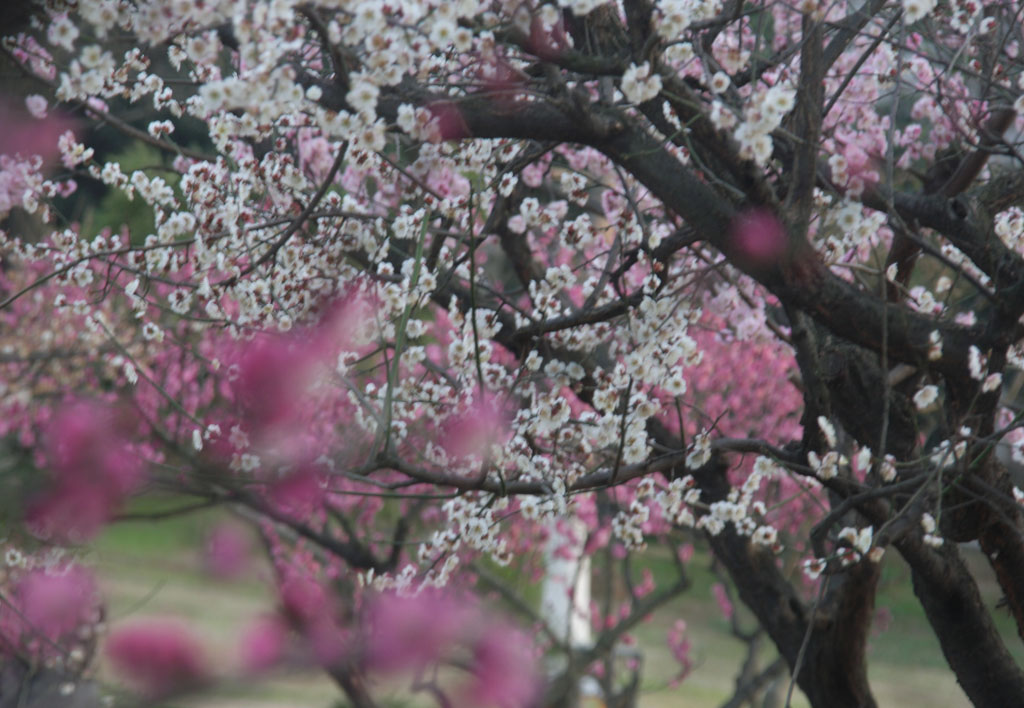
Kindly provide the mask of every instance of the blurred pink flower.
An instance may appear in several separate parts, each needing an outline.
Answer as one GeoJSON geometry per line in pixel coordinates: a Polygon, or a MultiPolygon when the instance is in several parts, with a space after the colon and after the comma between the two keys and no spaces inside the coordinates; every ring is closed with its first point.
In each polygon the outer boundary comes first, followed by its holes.
{"type": "Polygon", "coordinates": [[[46,457],[52,471],[52,484],[29,503],[25,518],[27,527],[37,536],[57,542],[81,542],[92,538],[111,517],[120,505],[141,483],[143,470],[139,455],[130,446],[127,419],[120,417],[114,408],[99,403],[82,401],[65,404],[50,424],[45,437],[46,457]]]}
{"type": "Polygon", "coordinates": [[[58,570],[34,570],[21,579],[16,586],[15,597],[27,625],[26,630],[29,635],[40,633],[52,641],[72,633],[81,625],[91,620],[98,603],[97,589],[91,572],[77,564],[58,570]]]}
{"type": "Polygon", "coordinates": [[[256,619],[243,632],[240,646],[241,664],[244,671],[255,673],[267,671],[282,660],[289,638],[288,628],[280,618],[264,616],[256,619]]]}
{"type": "Polygon", "coordinates": [[[734,610],[733,604],[729,599],[725,588],[722,583],[716,583],[712,585],[712,591],[715,599],[723,615],[727,620],[732,618],[734,610]]]}
{"type": "Polygon", "coordinates": [[[504,708],[516,708],[531,705],[539,689],[539,684],[532,645],[528,638],[514,628],[497,624],[488,628],[473,646],[473,670],[474,677],[465,694],[466,705],[477,706],[500,706],[504,708]]]}
{"type": "Polygon", "coordinates": [[[252,550],[251,538],[245,529],[234,523],[225,522],[218,525],[214,528],[207,539],[203,561],[205,569],[213,576],[224,579],[236,578],[243,574],[248,567],[252,550]]]}
{"type": "Polygon", "coordinates": [[[284,422],[290,418],[302,397],[304,373],[307,366],[308,356],[298,344],[298,338],[261,338],[248,343],[237,362],[238,374],[233,383],[235,398],[240,408],[243,418],[257,430],[284,422]]]}
{"type": "Polygon", "coordinates": [[[153,697],[166,696],[195,686],[203,682],[208,675],[200,643],[188,629],[176,621],[151,619],[123,626],[113,631],[107,640],[106,651],[116,669],[147,695],[153,697]]]}
{"type": "Polygon", "coordinates": [[[680,666],[680,670],[670,683],[674,688],[693,670],[693,660],[689,655],[692,645],[686,635],[687,631],[686,622],[678,619],[668,633],[667,641],[670,650],[680,666]]]}
{"type": "Polygon", "coordinates": [[[453,101],[435,101],[427,106],[432,115],[437,122],[439,136],[441,140],[456,140],[471,137],[471,132],[459,108],[453,101]]]}
{"type": "Polygon", "coordinates": [[[412,598],[391,594],[382,595],[375,599],[368,613],[366,644],[366,662],[371,670],[389,672],[417,669],[440,659],[444,653],[465,632],[472,613],[453,599],[440,593],[425,592],[412,598]]]}
{"type": "Polygon", "coordinates": [[[773,265],[787,250],[787,236],[784,226],[772,212],[765,208],[755,208],[740,214],[733,223],[732,246],[741,262],[754,267],[767,267],[773,265]]]}
{"type": "Polygon", "coordinates": [[[46,118],[47,112],[47,100],[42,96],[38,94],[33,94],[26,97],[25,104],[27,109],[33,118],[40,120],[46,118]]]}
{"type": "Polygon", "coordinates": [[[328,597],[323,587],[313,579],[297,572],[292,572],[279,583],[279,590],[282,607],[287,618],[301,628],[305,628],[331,619],[331,609],[328,597]]]}
{"type": "Polygon", "coordinates": [[[24,518],[26,528],[37,537],[58,543],[79,544],[94,538],[115,513],[118,500],[111,496],[106,489],[88,480],[58,479],[50,488],[29,502],[24,518]]]}
{"type": "Polygon", "coordinates": [[[318,663],[325,666],[336,664],[344,658],[348,637],[347,631],[339,625],[327,589],[311,577],[291,571],[279,584],[283,616],[290,626],[298,632],[304,646],[318,663]]]}
{"type": "Polygon", "coordinates": [[[326,493],[320,474],[309,468],[305,468],[293,472],[270,485],[267,494],[272,504],[282,513],[297,518],[306,518],[322,506],[326,493]]]}
{"type": "Polygon", "coordinates": [[[463,412],[450,416],[441,427],[439,438],[442,445],[449,456],[457,458],[476,456],[483,458],[488,454],[491,445],[502,441],[508,428],[508,422],[501,411],[497,400],[490,398],[481,402],[475,403],[463,412]]]}
{"type": "Polygon", "coordinates": [[[0,125],[4,126],[0,134],[0,155],[20,155],[26,158],[33,155],[40,155],[47,164],[53,162],[58,154],[58,138],[72,127],[72,122],[64,118],[53,116],[41,118],[27,113],[39,109],[40,105],[35,99],[24,108],[0,102],[0,125]]]}

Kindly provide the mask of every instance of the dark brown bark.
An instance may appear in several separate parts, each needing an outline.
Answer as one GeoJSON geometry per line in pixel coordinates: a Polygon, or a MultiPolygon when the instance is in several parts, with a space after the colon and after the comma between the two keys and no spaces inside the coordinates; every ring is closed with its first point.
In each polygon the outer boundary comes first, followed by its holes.
{"type": "MultiPolygon", "coordinates": [[[[708,538],[716,557],[722,562],[736,586],[741,599],[753,612],[778,649],[793,673],[799,668],[797,683],[815,708],[870,708],[876,705],[867,676],[866,647],[873,614],[875,590],[880,573],[878,565],[865,561],[852,566],[844,575],[823,579],[828,586],[817,608],[808,605],[780,571],[775,556],[768,550],[756,546],[730,528],[708,538]],[[806,642],[807,646],[800,661],[801,647],[806,642]]],[[[725,464],[711,465],[703,467],[695,476],[702,491],[702,499],[711,502],[722,499],[729,493],[725,464]]]]}
{"type": "Polygon", "coordinates": [[[954,544],[946,544],[936,550],[925,545],[919,536],[908,535],[895,544],[910,565],[914,590],[939,640],[942,651],[965,693],[976,708],[1001,708],[1020,705],[1024,694],[1024,674],[1007,650],[981,598],[974,580],[954,544]]]}

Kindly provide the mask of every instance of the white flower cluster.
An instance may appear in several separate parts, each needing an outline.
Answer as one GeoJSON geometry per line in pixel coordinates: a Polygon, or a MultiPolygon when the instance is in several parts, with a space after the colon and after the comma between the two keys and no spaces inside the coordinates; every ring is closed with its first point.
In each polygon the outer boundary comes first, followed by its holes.
{"type": "MultiPolygon", "coordinates": [[[[867,555],[869,559],[875,562],[880,561],[881,554],[871,554],[873,539],[873,527],[869,526],[859,529],[851,527],[846,527],[841,530],[838,535],[838,540],[850,546],[860,555],[867,555]]],[[[855,562],[860,559],[858,557],[850,562],[855,562]]]]}
{"type": "Polygon", "coordinates": [[[938,398],[938,387],[934,385],[926,385],[916,392],[913,397],[916,408],[921,411],[927,411],[932,409],[934,404],[938,398]]]}
{"type": "Polygon", "coordinates": [[[963,426],[959,432],[959,439],[955,441],[947,440],[940,441],[929,453],[929,461],[931,465],[939,469],[944,469],[952,466],[965,457],[968,444],[968,439],[971,435],[971,429],[963,426]]]}
{"type": "Polygon", "coordinates": [[[742,158],[754,161],[757,165],[764,166],[772,155],[773,143],[770,135],[781,123],[785,115],[793,108],[796,94],[795,90],[785,85],[780,84],[759,92],[752,97],[744,112],[744,121],[734,130],[734,137],[739,144],[739,153],[742,158]]]}
{"type": "Polygon", "coordinates": [[[928,357],[930,361],[938,361],[942,356],[942,342],[941,335],[938,330],[933,330],[929,336],[929,346],[928,357]]]}
{"type": "Polygon", "coordinates": [[[812,451],[808,452],[808,461],[813,471],[820,480],[827,480],[835,478],[839,473],[840,468],[848,463],[848,458],[836,451],[832,450],[827,452],[824,456],[819,456],[816,452],[812,451]]]}
{"type": "Polygon", "coordinates": [[[659,20],[655,25],[660,36],[669,41],[675,41],[684,35],[691,24],[714,17],[720,12],[722,5],[722,0],[658,0],[656,7],[660,16],[659,20]]]}
{"type": "MultiPolygon", "coordinates": [[[[987,17],[978,22],[985,7],[985,3],[968,0],[951,0],[949,4],[951,11],[950,22],[954,29],[966,35],[978,23],[977,33],[983,35],[993,31],[994,23],[998,21],[996,17],[987,17]]],[[[937,4],[936,0],[931,0],[932,8],[928,10],[930,12],[937,4]]]]}
{"type": "Polygon", "coordinates": [[[669,484],[667,490],[661,491],[655,494],[655,499],[660,506],[664,517],[672,523],[681,526],[691,527],[695,525],[695,517],[690,507],[700,501],[700,492],[691,474],[684,477],[673,479],[669,484]]]}
{"type": "MultiPolygon", "coordinates": [[[[828,207],[825,229],[820,229],[817,234],[816,245],[826,262],[833,264],[847,262],[852,255],[863,261],[867,251],[877,244],[879,231],[885,224],[885,215],[873,211],[867,212],[859,202],[849,198],[845,198],[828,207]]],[[[840,154],[834,154],[828,159],[834,178],[838,183],[846,182],[846,159],[840,154]]],[[[815,196],[822,205],[831,204],[832,199],[823,193],[815,196]]]]}
{"type": "Polygon", "coordinates": [[[500,565],[506,565],[512,560],[504,540],[499,535],[500,527],[493,515],[507,508],[507,498],[491,498],[488,494],[479,499],[458,497],[445,503],[442,508],[448,523],[445,529],[435,531],[429,542],[420,546],[418,553],[420,563],[436,563],[441,557],[445,559],[444,565],[449,567],[439,573],[436,582],[444,583],[457,563],[457,553],[463,545],[476,551],[487,554],[500,565]]]}
{"type": "MultiPolygon", "coordinates": [[[[1017,207],[1012,207],[997,214],[994,220],[994,230],[1007,247],[1018,252],[1024,243],[1024,211],[1017,207]]],[[[1024,93],[1021,97],[1022,108],[1024,108],[1024,93]]]]}
{"type": "Polygon", "coordinates": [[[903,0],[904,19],[907,24],[911,24],[925,17],[935,9],[936,4],[936,0],[903,0]]]}
{"type": "Polygon", "coordinates": [[[711,459],[712,451],[710,436],[707,430],[703,430],[695,436],[687,454],[685,463],[687,468],[692,469],[696,469],[704,465],[711,459]]]}
{"type": "Polygon", "coordinates": [[[920,522],[922,528],[924,532],[923,541],[928,545],[937,548],[943,545],[944,539],[935,533],[937,526],[936,521],[932,515],[926,512],[922,514],[920,522]]]}
{"type": "Polygon", "coordinates": [[[630,550],[643,550],[646,546],[643,531],[643,527],[648,521],[650,517],[650,510],[646,503],[638,499],[634,499],[631,503],[628,510],[619,512],[612,520],[612,531],[615,538],[622,542],[625,547],[630,550]]]}
{"type": "Polygon", "coordinates": [[[558,6],[570,9],[577,17],[583,17],[602,5],[607,4],[608,0],[558,0],[558,6]]]}
{"type": "Polygon", "coordinates": [[[683,504],[691,506],[699,504],[699,490],[695,488],[692,477],[688,476],[672,482],[668,491],[659,495],[658,500],[668,518],[685,525],[692,525],[712,535],[720,534],[731,522],[738,534],[749,537],[754,544],[771,548],[773,552],[780,552],[782,548],[777,529],[769,524],[758,522],[758,517],[763,519],[767,512],[764,503],[753,499],[764,480],[774,477],[778,472],[778,466],[769,458],[758,457],[752,471],[741,487],[731,489],[726,499],[712,503],[694,525],[692,511],[683,504]]]}
{"type": "Polygon", "coordinates": [[[630,103],[639,104],[654,99],[660,92],[662,88],[662,77],[656,73],[652,73],[651,66],[647,61],[640,65],[631,64],[623,74],[620,85],[623,94],[630,103]]]}

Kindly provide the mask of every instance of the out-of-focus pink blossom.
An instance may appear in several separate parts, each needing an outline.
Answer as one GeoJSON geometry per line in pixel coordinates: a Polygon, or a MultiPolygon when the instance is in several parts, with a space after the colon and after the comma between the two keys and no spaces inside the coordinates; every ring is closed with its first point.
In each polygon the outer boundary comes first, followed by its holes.
{"type": "Polygon", "coordinates": [[[204,556],[204,566],[211,575],[224,579],[236,578],[243,574],[249,565],[252,548],[249,534],[236,524],[228,523],[222,523],[215,527],[207,539],[204,556]]]}
{"type": "Polygon", "coordinates": [[[208,676],[207,666],[200,643],[188,629],[178,622],[171,620],[150,619],[123,626],[113,631],[107,641],[106,651],[116,670],[122,674],[148,696],[155,697],[165,696],[191,688],[203,682],[208,676]]]}
{"type": "Polygon", "coordinates": [[[499,107],[510,107],[515,101],[517,94],[525,84],[523,74],[501,57],[495,54],[488,54],[480,57],[477,72],[477,78],[482,87],[482,92],[487,94],[489,99],[494,100],[499,107]]]}
{"type": "Polygon", "coordinates": [[[685,564],[689,562],[692,558],[694,553],[694,546],[688,543],[678,548],[676,554],[680,561],[685,564]]]}
{"type": "Polygon", "coordinates": [[[349,643],[347,630],[339,625],[326,589],[313,578],[296,571],[290,573],[280,582],[279,589],[284,618],[298,632],[304,646],[318,663],[325,666],[336,664],[344,658],[349,643]]]}
{"type": "Polygon", "coordinates": [[[440,442],[450,457],[463,458],[470,456],[485,457],[491,445],[502,441],[508,428],[508,421],[502,413],[496,400],[492,398],[471,405],[467,410],[449,417],[444,423],[440,432],[440,442]]]}
{"type": "Polygon", "coordinates": [[[308,354],[298,343],[298,338],[265,338],[249,342],[237,362],[238,372],[233,385],[236,400],[246,421],[258,430],[285,421],[292,415],[304,391],[303,379],[308,362],[308,354]]]}
{"type": "Polygon", "coordinates": [[[104,488],[85,480],[58,479],[52,486],[29,503],[24,518],[25,524],[29,531],[37,537],[60,543],[78,544],[94,538],[113,515],[117,507],[116,499],[104,488]]]}
{"type": "Polygon", "coordinates": [[[292,572],[279,583],[279,589],[283,611],[287,617],[301,628],[309,627],[318,623],[330,621],[331,617],[331,610],[328,597],[323,587],[312,578],[298,572],[292,572]]]}
{"type": "Polygon", "coordinates": [[[26,632],[30,635],[39,633],[54,642],[72,633],[81,625],[90,621],[97,607],[98,598],[94,578],[88,570],[77,564],[60,570],[34,570],[19,581],[14,594],[24,620],[27,624],[26,632]]]}
{"type": "Polygon", "coordinates": [[[337,664],[344,658],[348,644],[348,632],[333,622],[324,622],[307,627],[303,634],[307,647],[312,651],[313,657],[321,666],[331,666],[337,664]]]}
{"type": "Polygon", "coordinates": [[[471,132],[461,112],[455,103],[448,101],[436,101],[427,106],[437,124],[438,136],[441,140],[456,140],[471,137],[471,132]]]}
{"type": "Polygon", "coordinates": [[[670,651],[680,666],[680,670],[670,683],[673,688],[683,681],[693,669],[693,661],[689,654],[692,647],[691,643],[687,636],[687,626],[685,621],[677,620],[669,632],[667,640],[670,651]]]}
{"type": "Polygon", "coordinates": [[[113,408],[95,402],[73,402],[65,405],[50,424],[46,436],[46,457],[52,471],[52,480],[49,487],[29,503],[25,518],[28,528],[40,537],[59,542],[81,542],[93,537],[112,516],[124,499],[136,489],[142,480],[142,464],[138,455],[129,444],[128,425],[113,408]]]}
{"type": "Polygon", "coordinates": [[[38,94],[33,94],[26,97],[25,101],[26,107],[30,114],[35,118],[39,120],[46,118],[47,112],[47,100],[42,96],[38,94]]]}
{"type": "Polygon", "coordinates": [[[288,629],[280,618],[264,616],[257,619],[243,632],[240,647],[240,657],[242,669],[247,672],[256,673],[267,671],[282,660],[287,646],[289,636],[288,629]]]}
{"type": "Polygon", "coordinates": [[[774,265],[787,250],[787,237],[784,226],[770,210],[763,208],[755,208],[740,214],[735,220],[732,231],[732,247],[741,262],[751,267],[762,268],[774,265]]]}
{"type": "MultiPolygon", "coordinates": [[[[26,114],[26,109],[11,107],[0,101],[0,125],[4,126],[0,134],[0,155],[29,157],[33,155],[40,155],[46,163],[51,163],[58,153],[58,138],[71,128],[72,123],[66,119],[54,116],[47,117],[42,119],[26,114]]],[[[28,110],[38,109],[40,104],[36,101],[26,106],[28,110]]]]}
{"type": "Polygon", "coordinates": [[[527,43],[531,52],[540,58],[548,60],[555,59],[564,53],[569,47],[564,25],[560,18],[554,25],[546,26],[544,22],[540,16],[535,16],[531,22],[530,33],[527,43]]]}
{"type": "Polygon", "coordinates": [[[358,350],[363,344],[361,338],[365,322],[372,316],[373,306],[369,299],[355,293],[337,300],[325,307],[319,322],[313,327],[298,328],[284,335],[258,338],[248,342],[232,356],[237,375],[233,377],[232,388],[244,427],[255,436],[254,445],[288,446],[289,426],[301,425],[304,414],[308,413],[309,393],[319,374],[326,368],[335,369],[339,352],[358,350]]]}
{"type": "Polygon", "coordinates": [[[423,593],[414,597],[403,597],[388,593],[376,598],[369,611],[367,624],[366,663],[371,670],[389,672],[417,669],[441,658],[444,652],[465,632],[472,613],[452,598],[438,593],[423,593]]]}
{"type": "Polygon", "coordinates": [[[334,158],[330,143],[321,136],[311,136],[309,131],[300,131],[297,142],[300,164],[316,182],[320,182],[325,178],[329,171],[334,158]]]}
{"type": "Polygon", "coordinates": [[[726,619],[731,619],[733,615],[734,609],[733,605],[729,598],[723,583],[716,583],[712,585],[712,592],[721,612],[726,619]]]}
{"type": "Polygon", "coordinates": [[[320,473],[308,468],[304,468],[293,472],[272,484],[267,492],[273,506],[286,515],[298,518],[305,518],[321,507],[326,493],[320,473]]]}
{"type": "Polygon", "coordinates": [[[513,628],[497,624],[488,628],[474,645],[472,670],[474,677],[466,692],[466,706],[499,706],[503,708],[517,708],[531,705],[537,693],[539,686],[532,646],[528,638],[513,628]]]}

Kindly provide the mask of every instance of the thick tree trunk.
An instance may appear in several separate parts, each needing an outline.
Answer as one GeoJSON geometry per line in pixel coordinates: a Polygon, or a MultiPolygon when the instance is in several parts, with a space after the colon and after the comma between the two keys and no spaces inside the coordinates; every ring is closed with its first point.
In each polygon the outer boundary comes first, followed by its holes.
{"type": "MultiPolygon", "coordinates": [[[[815,708],[873,708],[876,704],[871,692],[867,674],[866,649],[874,607],[875,589],[879,575],[879,565],[865,561],[850,568],[845,576],[822,580],[830,584],[816,610],[812,611],[777,567],[775,556],[768,550],[756,546],[730,528],[709,539],[716,557],[723,563],[737,587],[741,600],[753,611],[787,663],[791,672],[797,673],[797,683],[815,708]],[[806,641],[807,646],[800,661],[801,648],[806,641]]],[[[695,475],[702,490],[702,498],[710,502],[724,498],[728,492],[725,464],[707,466],[695,475]]]]}
{"type": "Polygon", "coordinates": [[[955,544],[947,544],[937,549],[926,546],[919,537],[908,535],[896,542],[896,546],[911,566],[914,590],[939,640],[943,653],[967,696],[977,708],[1002,708],[1024,704],[1024,673],[1007,650],[981,598],[974,580],[964,563],[955,544]]]}

